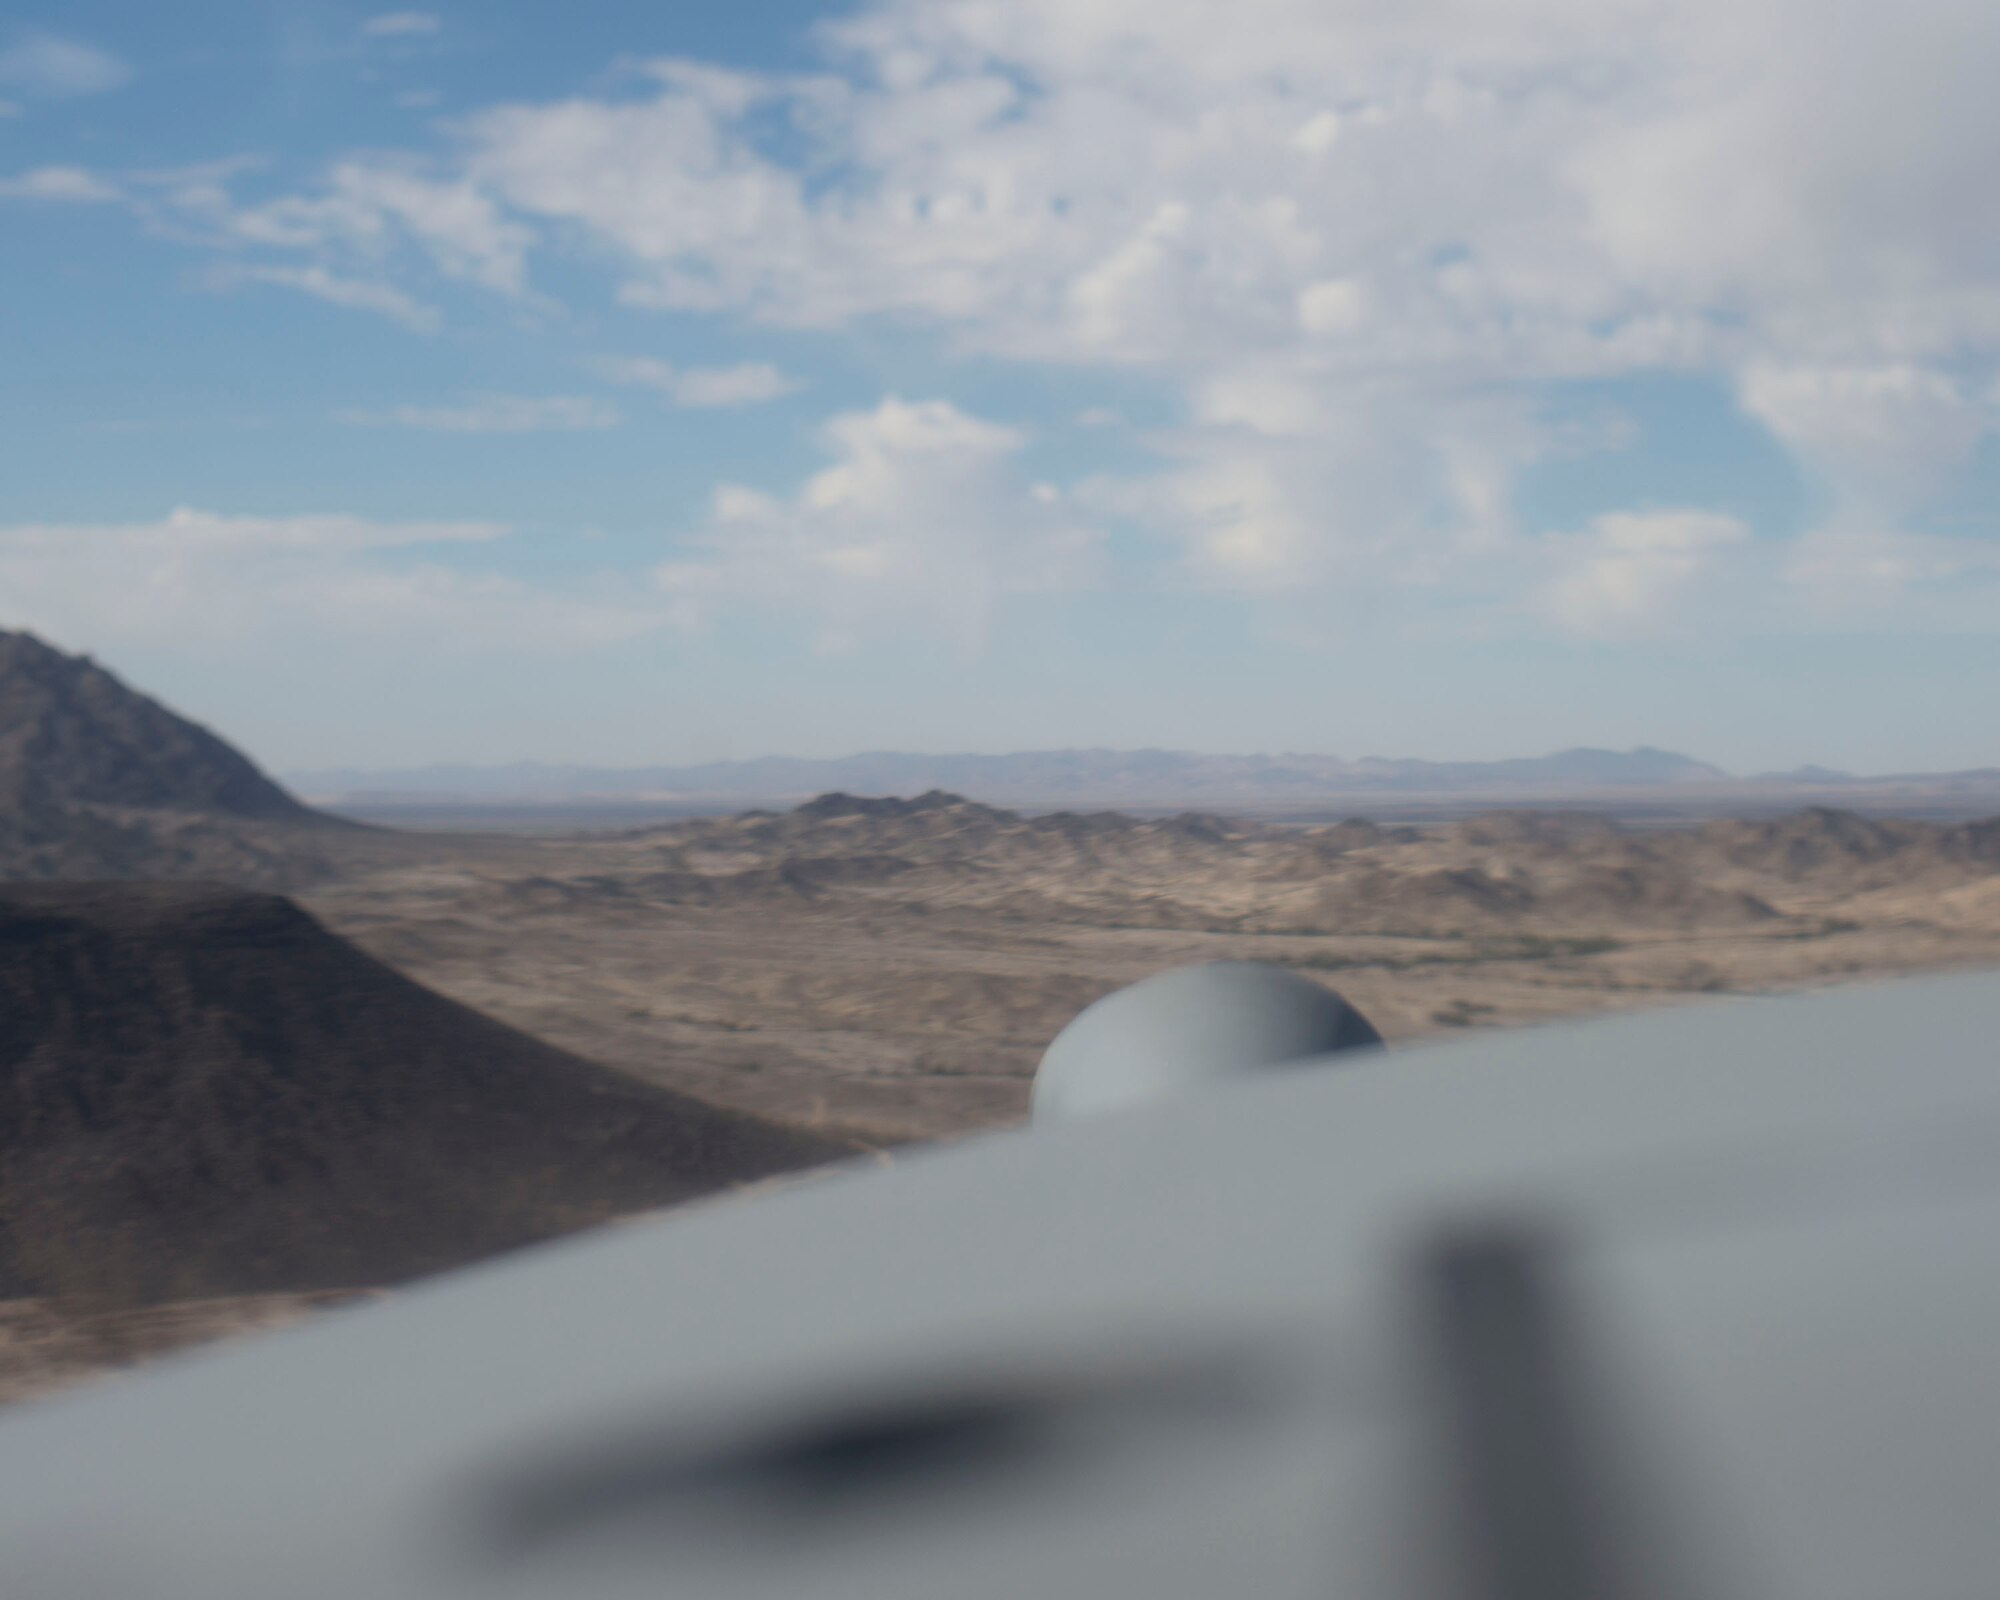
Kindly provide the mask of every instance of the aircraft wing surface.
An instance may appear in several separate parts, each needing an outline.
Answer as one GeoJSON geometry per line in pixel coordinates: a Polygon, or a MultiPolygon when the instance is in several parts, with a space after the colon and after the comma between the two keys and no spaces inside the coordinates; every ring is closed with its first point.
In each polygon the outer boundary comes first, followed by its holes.
{"type": "Polygon", "coordinates": [[[697,1600],[1123,1600],[1562,1600],[1622,1596],[1935,1600],[1995,1593],[2000,1558],[2000,978],[1982,975],[1745,1000],[1410,1047],[911,1155],[781,1191],[539,1247],[280,1334],[194,1355],[0,1415],[0,1593],[12,1600],[606,1600],[665,1595],[697,1600]]]}

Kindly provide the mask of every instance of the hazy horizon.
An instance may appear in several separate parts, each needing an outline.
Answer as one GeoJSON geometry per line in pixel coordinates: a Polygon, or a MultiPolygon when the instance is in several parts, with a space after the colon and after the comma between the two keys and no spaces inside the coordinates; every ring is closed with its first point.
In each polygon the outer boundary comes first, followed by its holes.
{"type": "Polygon", "coordinates": [[[1542,0],[1331,8],[1293,0],[1157,8],[1130,0],[862,1],[647,11],[619,0],[451,9],[76,0],[0,25],[0,269],[11,343],[0,391],[12,449],[0,530],[0,621],[84,652],[282,770],[517,761],[640,767],[793,754],[1117,747],[1369,752],[1468,761],[1579,747],[1689,749],[1730,770],[1949,771],[1993,765],[2000,680],[2000,214],[1986,199],[2000,154],[2000,33],[1984,0],[1894,10],[1850,0],[1701,0],[1671,8],[1542,0]]]}
{"type": "MultiPolygon", "coordinates": [[[[1417,767],[1482,769],[1557,763],[1569,757],[1664,758],[1713,769],[1713,782],[1738,784],[1769,780],[1869,782],[1902,777],[1941,777],[2000,771],[2000,767],[1885,773],[1854,772],[1809,762],[1790,768],[1727,769],[1688,753],[1641,745],[1621,750],[1584,746],[1500,758],[1459,760],[1366,753],[1351,755],[1321,751],[1231,751],[1109,746],[1087,746],[1007,751],[950,750],[946,751],[860,750],[833,757],[802,757],[778,751],[712,762],[601,764],[527,760],[483,763],[436,762],[402,767],[322,766],[287,769],[274,774],[290,785],[369,779],[466,777],[500,779],[513,774],[585,775],[609,778],[775,767],[834,767],[870,762],[1002,763],[1060,760],[1066,758],[1147,758],[1216,763],[1335,763],[1354,769],[1417,767]]],[[[1698,777],[1671,780],[1698,783],[1698,777]]]]}

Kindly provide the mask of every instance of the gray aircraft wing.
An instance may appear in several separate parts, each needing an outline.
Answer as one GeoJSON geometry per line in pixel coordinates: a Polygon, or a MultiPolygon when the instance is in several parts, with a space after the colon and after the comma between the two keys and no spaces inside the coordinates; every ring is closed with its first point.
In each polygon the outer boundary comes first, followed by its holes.
{"type": "Polygon", "coordinates": [[[12,1600],[591,1600],[658,1595],[721,1600],[1139,1600],[1579,1600],[1590,1597],[1956,1600],[2000,1591],[2000,977],[1963,977],[1749,1000],[1373,1052],[934,1150],[779,1192],[548,1245],[272,1336],[187,1357],[0,1416],[0,1593],[12,1600]]]}

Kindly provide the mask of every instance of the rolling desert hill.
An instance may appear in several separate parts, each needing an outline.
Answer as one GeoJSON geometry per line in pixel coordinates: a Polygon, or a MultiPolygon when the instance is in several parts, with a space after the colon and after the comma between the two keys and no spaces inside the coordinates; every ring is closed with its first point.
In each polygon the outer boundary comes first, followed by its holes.
{"type": "Polygon", "coordinates": [[[514,840],[507,859],[437,861],[325,883],[306,897],[316,915],[402,972],[587,1057],[721,1103],[778,1117],[819,1116],[882,1141],[949,1136],[1017,1121],[1040,1050],[1079,1009],[1112,988],[1182,961],[1246,958],[1282,962],[1336,985],[1394,1042],[1448,1029],[1493,1026],[1939,968],[2000,964],[2000,819],[1953,824],[1872,818],[1827,808],[1677,829],[1630,828],[1590,812],[1498,811],[1436,826],[1282,826],[1200,811],[1160,819],[1081,811],[1029,815],[934,791],[907,798],[828,793],[790,810],[695,818],[618,833],[514,840]]]}
{"type": "Polygon", "coordinates": [[[852,1147],[632,1082],[429,992],[337,939],[288,900],[205,884],[0,885],[0,1293],[124,1305],[215,1295],[388,1284],[590,1223],[825,1161],[852,1147]]]}
{"type": "Polygon", "coordinates": [[[806,903],[844,896],[909,905],[974,908],[1030,920],[1277,933],[1433,936],[1474,932],[1730,929],[1779,922],[1802,900],[1834,900],[1894,886],[1943,888],[2000,872],[2000,820],[1953,824],[1873,819],[1821,807],[1779,819],[1717,822],[1686,830],[1629,830],[1598,814],[1503,810],[1432,828],[1383,827],[1359,818],[1324,827],[1287,827],[1200,813],[1144,820],[1117,813],[1020,814],[936,791],[909,800],[828,794],[788,812],[696,819],[623,836],[628,858],[646,868],[587,882],[537,881],[533,890],[609,901],[631,896],[678,904],[806,903]]]}

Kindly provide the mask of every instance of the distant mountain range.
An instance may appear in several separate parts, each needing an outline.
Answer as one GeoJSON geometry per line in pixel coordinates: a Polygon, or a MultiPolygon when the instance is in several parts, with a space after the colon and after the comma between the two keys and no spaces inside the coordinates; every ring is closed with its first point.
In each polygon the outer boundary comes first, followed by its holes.
{"type": "Polygon", "coordinates": [[[288,774],[291,787],[322,802],[670,801],[793,802],[824,792],[901,796],[939,788],[993,803],[1037,805],[1214,805],[1316,802],[1339,796],[1550,798],[1653,791],[1811,790],[1858,786],[2000,789],[2000,768],[1963,773],[1862,778],[1818,766],[1741,778],[1711,764],[1654,747],[1625,750],[1576,748],[1541,757],[1461,762],[1370,758],[1350,760],[1324,754],[1212,755],[1166,750],[1075,749],[994,755],[875,752],[830,760],[778,757],[685,766],[607,768],[526,763],[496,766],[437,766],[396,770],[328,769],[288,774]]]}
{"type": "MultiPolygon", "coordinates": [[[[1066,749],[1003,754],[870,752],[837,759],[775,757],[694,765],[617,768],[536,764],[301,771],[289,775],[289,788],[324,803],[367,806],[677,804],[703,809],[792,804],[829,792],[890,797],[945,790],[988,803],[1036,808],[1289,809],[1399,801],[1419,810],[1455,805],[1684,798],[1698,805],[1840,796],[1840,804],[1896,803],[1915,793],[1981,804],[2000,802],[2000,768],[1865,778],[1815,765],[1745,778],[1676,752],[1642,746],[1626,751],[1579,747],[1540,757],[1465,762],[1341,757],[1321,754],[1215,755],[1169,750],[1066,749]]],[[[0,632],[0,877],[175,875],[206,869],[233,881],[290,886],[306,832],[325,838],[334,820],[310,809],[221,739],[118,680],[86,656],[69,655],[28,633],[0,632]]]]}

